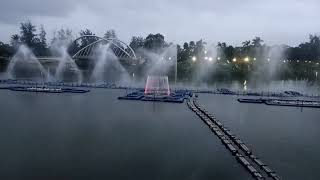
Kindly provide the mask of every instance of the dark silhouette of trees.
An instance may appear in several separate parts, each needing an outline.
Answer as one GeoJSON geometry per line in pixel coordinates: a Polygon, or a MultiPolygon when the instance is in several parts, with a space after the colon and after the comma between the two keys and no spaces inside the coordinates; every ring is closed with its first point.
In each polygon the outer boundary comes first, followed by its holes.
{"type": "Polygon", "coordinates": [[[136,51],[137,50],[144,47],[145,41],[145,39],[143,37],[139,36],[133,36],[129,45],[132,49],[136,51]]]}
{"type": "Polygon", "coordinates": [[[11,46],[8,44],[6,44],[0,41],[0,57],[8,57],[13,56],[14,52],[12,46],[11,46]]]}
{"type": "MultiPolygon", "coordinates": [[[[80,44],[80,48],[82,48],[98,40],[96,37],[85,37],[81,39],[80,44]]],[[[87,29],[83,30],[81,30],[79,34],[81,35],[79,36],[94,35],[95,35],[91,30],[87,29]]]]}
{"type": "Polygon", "coordinates": [[[37,46],[36,48],[37,54],[41,56],[45,56],[48,55],[48,48],[46,36],[47,33],[46,32],[43,25],[41,25],[40,28],[40,33],[38,34],[39,38],[39,41],[37,42],[37,46]]]}
{"type": "Polygon", "coordinates": [[[149,34],[146,38],[144,42],[144,48],[145,48],[149,50],[158,52],[162,50],[162,47],[163,49],[166,45],[166,41],[165,43],[164,36],[162,34],[158,33],[159,34],[149,34]]]}
{"type": "Polygon", "coordinates": [[[24,44],[31,48],[35,48],[36,45],[39,41],[36,34],[36,28],[29,20],[28,22],[22,23],[21,22],[20,29],[20,41],[24,44]]]}
{"type": "Polygon", "coordinates": [[[15,34],[11,36],[10,45],[15,49],[17,49],[21,43],[20,38],[21,37],[17,34],[15,34]]]}
{"type": "Polygon", "coordinates": [[[107,39],[113,39],[117,38],[117,37],[116,33],[114,29],[109,29],[111,30],[106,30],[108,31],[104,34],[104,38],[107,39]]]}

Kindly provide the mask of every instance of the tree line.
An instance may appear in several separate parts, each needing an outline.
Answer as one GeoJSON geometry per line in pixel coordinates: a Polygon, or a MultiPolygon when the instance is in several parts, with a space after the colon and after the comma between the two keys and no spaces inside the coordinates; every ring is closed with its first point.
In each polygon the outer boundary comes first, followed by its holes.
{"type": "MultiPolygon", "coordinates": [[[[268,56],[272,56],[272,49],[278,48],[282,50],[283,54],[283,58],[293,60],[301,60],[316,61],[320,60],[320,36],[314,35],[310,35],[308,41],[301,43],[295,47],[291,47],[286,45],[276,46],[268,46],[260,37],[256,37],[252,40],[244,41],[241,46],[235,46],[229,45],[225,42],[219,42],[215,45],[209,45],[202,40],[186,42],[182,45],[177,45],[177,57],[179,62],[190,60],[193,57],[198,57],[198,59],[202,59],[207,55],[213,54],[222,59],[231,61],[234,58],[241,59],[245,57],[251,57],[260,58],[268,56]],[[209,52],[213,50],[217,52],[209,52]]],[[[61,29],[55,32],[50,42],[48,42],[46,32],[43,25],[38,28],[29,21],[20,24],[20,34],[12,34],[9,45],[0,41],[0,56],[7,57],[12,56],[20,45],[23,44],[31,48],[36,56],[46,56],[50,55],[49,47],[55,46],[63,44],[70,45],[76,37],[75,36],[71,29],[61,29]]],[[[149,34],[147,37],[137,36],[132,37],[129,45],[135,50],[142,48],[156,52],[161,52],[161,49],[173,44],[165,41],[165,37],[161,34],[149,34]]],[[[72,46],[83,47],[96,40],[93,36],[81,39],[82,40],[76,44],[72,46]]],[[[106,31],[103,38],[117,38],[116,31],[111,29],[106,31]]],[[[80,31],[78,36],[89,35],[95,35],[92,31],[88,29],[80,31]]]]}

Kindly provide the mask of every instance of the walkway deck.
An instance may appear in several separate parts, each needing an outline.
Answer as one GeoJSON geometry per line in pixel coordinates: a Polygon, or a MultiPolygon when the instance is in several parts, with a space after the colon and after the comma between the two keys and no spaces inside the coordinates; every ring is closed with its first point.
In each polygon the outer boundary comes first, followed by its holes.
{"type": "Polygon", "coordinates": [[[251,149],[236,136],[218,120],[204,108],[198,102],[198,98],[193,98],[193,100],[188,101],[187,104],[190,109],[197,114],[197,116],[201,118],[205,124],[209,125],[208,126],[221,141],[221,142],[232,154],[236,158],[239,163],[243,165],[246,170],[257,180],[266,179],[280,180],[280,177],[256,156],[252,153],[251,149]]]}

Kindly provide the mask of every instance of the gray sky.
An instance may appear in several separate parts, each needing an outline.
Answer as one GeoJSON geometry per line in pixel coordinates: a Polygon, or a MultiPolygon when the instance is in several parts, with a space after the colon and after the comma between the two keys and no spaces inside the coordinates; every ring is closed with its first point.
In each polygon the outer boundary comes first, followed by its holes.
{"type": "Polygon", "coordinates": [[[81,29],[88,28],[98,35],[103,35],[106,30],[111,28],[115,29],[120,39],[126,42],[130,41],[131,36],[136,35],[145,36],[150,33],[161,33],[165,36],[167,41],[181,43],[186,41],[203,39],[208,42],[213,43],[220,41],[224,41],[233,45],[240,45],[242,41],[251,39],[256,36],[260,36],[269,44],[285,44],[294,45],[307,40],[309,34],[320,34],[320,0],[209,0],[1,0],[0,5],[0,41],[8,42],[11,35],[19,32],[19,23],[28,20],[37,25],[44,24],[50,40],[54,31],[61,28],[71,28],[74,33],[78,33],[81,29]]]}

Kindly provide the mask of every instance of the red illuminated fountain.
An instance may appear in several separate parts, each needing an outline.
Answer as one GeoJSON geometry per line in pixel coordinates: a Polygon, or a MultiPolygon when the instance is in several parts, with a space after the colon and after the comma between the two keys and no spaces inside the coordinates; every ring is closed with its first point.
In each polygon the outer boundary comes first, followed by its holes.
{"type": "Polygon", "coordinates": [[[170,94],[169,84],[168,80],[168,76],[148,76],[144,92],[145,96],[169,96],[170,94]]]}

